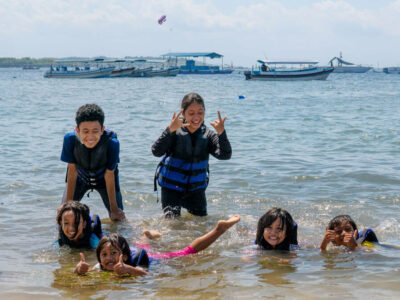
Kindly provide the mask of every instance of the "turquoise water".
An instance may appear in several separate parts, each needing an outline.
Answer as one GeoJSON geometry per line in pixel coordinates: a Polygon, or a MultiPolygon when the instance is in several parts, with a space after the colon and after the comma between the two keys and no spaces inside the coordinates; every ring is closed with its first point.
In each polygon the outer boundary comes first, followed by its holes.
{"type": "MultiPolygon", "coordinates": [[[[178,76],[174,78],[137,78],[70,80],[43,79],[44,70],[0,69],[0,125],[3,130],[0,146],[0,297],[50,299],[56,298],[111,299],[136,296],[142,299],[166,298],[177,299],[209,298],[214,299],[229,297],[236,299],[278,297],[291,299],[372,298],[400,298],[400,250],[379,248],[351,253],[344,250],[323,254],[317,249],[329,220],[337,214],[350,214],[360,227],[373,227],[381,241],[400,244],[399,194],[400,98],[400,76],[378,73],[356,74],[331,74],[326,81],[292,82],[261,82],[245,81],[243,74],[212,76],[178,76]],[[107,127],[117,132],[121,145],[120,181],[128,223],[114,225],[107,220],[108,216],[96,191],[82,200],[105,221],[104,230],[123,233],[132,242],[138,239],[143,229],[152,228],[163,232],[163,239],[151,243],[154,251],[173,251],[184,247],[198,236],[209,231],[217,221],[235,214],[241,214],[241,221],[202,254],[158,263],[150,268],[151,276],[142,278],[120,278],[107,273],[80,277],[73,274],[73,267],[79,260],[79,252],[52,246],[57,237],[55,218],[64,188],[66,165],[59,160],[64,134],[74,128],[74,115],[80,105],[93,102],[98,104],[105,110],[107,127]],[[218,161],[212,158],[210,164],[211,178],[207,192],[209,217],[201,218],[186,214],[175,220],[164,220],[153,187],[153,178],[158,159],[151,155],[151,145],[169,123],[174,111],[178,111],[181,98],[188,92],[198,92],[206,100],[206,122],[215,121],[218,109],[227,116],[226,129],[234,151],[230,161],[218,161]],[[282,206],[290,212],[299,225],[299,239],[303,248],[292,255],[277,253],[259,253],[248,258],[248,247],[254,242],[257,219],[272,206],[282,206]]],[[[88,263],[95,263],[95,254],[85,251],[88,263]]]]}

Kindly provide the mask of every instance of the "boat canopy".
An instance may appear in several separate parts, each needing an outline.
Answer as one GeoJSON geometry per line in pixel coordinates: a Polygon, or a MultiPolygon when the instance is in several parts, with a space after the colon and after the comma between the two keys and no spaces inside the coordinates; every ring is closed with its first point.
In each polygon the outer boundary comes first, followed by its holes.
{"type": "Polygon", "coordinates": [[[333,63],[336,59],[338,63],[338,64],[349,65],[354,65],[353,63],[345,61],[341,58],[337,57],[335,57],[333,58],[329,61],[330,66],[331,65],[333,65],[333,63]]]}
{"type": "Polygon", "coordinates": [[[170,52],[172,53],[167,53],[160,56],[173,57],[208,57],[212,59],[217,58],[222,58],[223,56],[223,55],[213,52],[170,52]]]}
{"type": "Polygon", "coordinates": [[[266,61],[258,60],[259,63],[264,64],[278,64],[282,65],[299,64],[297,65],[306,64],[311,65],[318,64],[318,61],[266,61]]]}

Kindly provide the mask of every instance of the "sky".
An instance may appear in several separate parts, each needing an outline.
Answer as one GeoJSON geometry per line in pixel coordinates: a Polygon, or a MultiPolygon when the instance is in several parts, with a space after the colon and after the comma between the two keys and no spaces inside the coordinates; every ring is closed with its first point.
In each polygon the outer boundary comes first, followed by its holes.
{"type": "MultiPolygon", "coordinates": [[[[157,56],[170,52],[216,52],[224,55],[224,63],[247,67],[255,64],[258,59],[277,60],[315,60],[325,66],[331,58],[342,53],[344,59],[355,63],[377,67],[400,66],[400,0],[380,0],[376,1],[356,0],[321,0],[317,1],[305,0],[163,0],[0,0],[0,57],[91,57],[101,56],[114,57],[137,56],[157,56]],[[167,21],[160,26],[157,21],[163,15],[167,15],[167,21]]],[[[211,60],[208,62],[219,64],[220,60],[211,60]]]]}

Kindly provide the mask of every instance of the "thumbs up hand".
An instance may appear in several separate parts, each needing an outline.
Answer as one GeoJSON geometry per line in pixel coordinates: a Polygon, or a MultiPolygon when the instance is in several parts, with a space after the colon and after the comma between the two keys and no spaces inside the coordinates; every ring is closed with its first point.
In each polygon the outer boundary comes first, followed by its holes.
{"type": "Polygon", "coordinates": [[[83,253],[80,253],[81,260],[80,261],[77,265],[74,271],[76,273],[79,275],[82,275],[88,272],[90,265],[85,262],[85,258],[83,253]]]}
{"type": "Polygon", "coordinates": [[[133,275],[137,275],[142,276],[149,275],[149,273],[145,271],[140,268],[131,266],[124,263],[123,260],[123,255],[121,254],[119,258],[119,262],[114,266],[114,272],[119,275],[128,274],[133,275]]]}

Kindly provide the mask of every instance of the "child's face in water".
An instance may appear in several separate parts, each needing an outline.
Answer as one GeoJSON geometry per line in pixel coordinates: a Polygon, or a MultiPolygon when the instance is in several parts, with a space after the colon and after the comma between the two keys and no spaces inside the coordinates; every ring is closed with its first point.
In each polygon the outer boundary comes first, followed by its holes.
{"type": "Polygon", "coordinates": [[[333,243],[339,246],[348,244],[349,239],[353,238],[356,239],[357,232],[356,232],[348,221],[345,221],[341,223],[341,224],[334,227],[335,237],[333,243]]]}
{"type": "MultiPolygon", "coordinates": [[[[105,243],[100,252],[100,263],[104,269],[111,271],[115,270],[114,269],[114,267],[119,261],[120,255],[122,254],[120,250],[116,248],[110,243],[105,243]]],[[[123,259],[124,261],[127,259],[124,255],[123,259]]]]}
{"type": "Polygon", "coordinates": [[[193,103],[189,105],[183,114],[184,118],[187,121],[185,122],[191,125],[187,127],[190,132],[195,132],[202,124],[204,120],[205,111],[203,106],[197,102],[193,102],[193,103]]]}
{"type": "Polygon", "coordinates": [[[61,221],[61,226],[62,230],[64,233],[70,240],[75,241],[79,239],[83,234],[83,230],[87,223],[83,221],[82,216],[81,218],[78,227],[76,231],[75,224],[75,215],[73,211],[72,210],[68,210],[63,213],[61,221]]]}
{"type": "Polygon", "coordinates": [[[283,225],[281,221],[278,217],[269,227],[264,228],[264,232],[263,236],[266,242],[267,242],[274,248],[285,240],[286,236],[286,228],[284,224],[283,225]]]}

